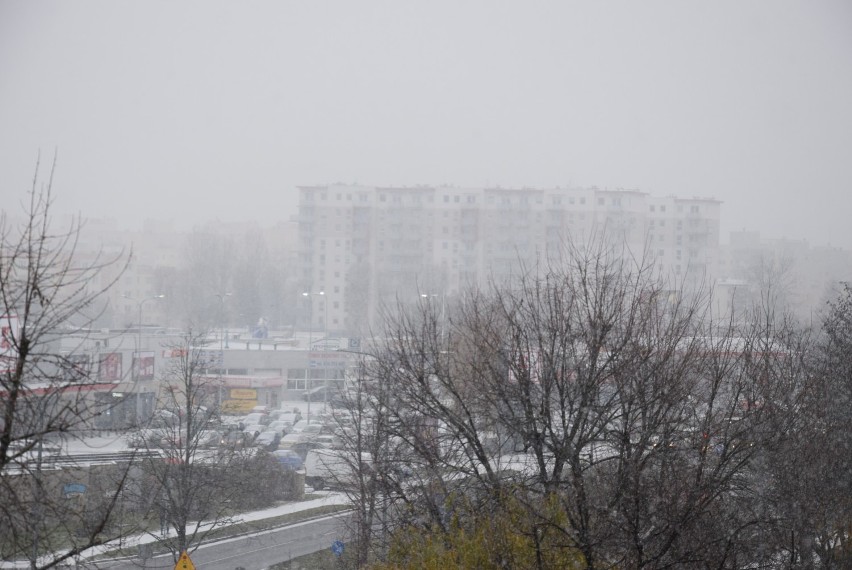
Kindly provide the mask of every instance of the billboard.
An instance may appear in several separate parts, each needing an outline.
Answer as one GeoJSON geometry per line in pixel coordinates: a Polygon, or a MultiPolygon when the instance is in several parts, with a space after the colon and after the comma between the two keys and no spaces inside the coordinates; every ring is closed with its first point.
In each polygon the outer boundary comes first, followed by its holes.
{"type": "Polygon", "coordinates": [[[257,389],[235,388],[229,389],[229,395],[231,399],[238,400],[257,400],[257,389]]]}
{"type": "Polygon", "coordinates": [[[240,399],[230,399],[224,401],[222,404],[222,412],[226,414],[234,414],[247,413],[252,411],[254,407],[258,405],[258,400],[240,399]]]}
{"type": "Polygon", "coordinates": [[[134,352],[132,362],[132,371],[134,380],[152,380],[154,377],[154,365],[155,353],[151,351],[149,352],[134,352]]]}
{"type": "Polygon", "coordinates": [[[102,382],[115,382],[121,380],[122,370],[122,353],[109,353],[100,355],[98,363],[98,379],[102,382]]]}

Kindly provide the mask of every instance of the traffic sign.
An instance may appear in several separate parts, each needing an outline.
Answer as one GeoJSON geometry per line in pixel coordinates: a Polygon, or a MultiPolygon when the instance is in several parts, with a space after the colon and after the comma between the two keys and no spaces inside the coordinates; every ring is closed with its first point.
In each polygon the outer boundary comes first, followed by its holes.
{"type": "Polygon", "coordinates": [[[195,570],[195,566],[189,557],[187,551],[183,551],[180,556],[174,570],[195,570]]]}
{"type": "Polygon", "coordinates": [[[337,540],[332,543],[331,548],[332,553],[339,558],[343,554],[345,547],[344,542],[337,540]]]}

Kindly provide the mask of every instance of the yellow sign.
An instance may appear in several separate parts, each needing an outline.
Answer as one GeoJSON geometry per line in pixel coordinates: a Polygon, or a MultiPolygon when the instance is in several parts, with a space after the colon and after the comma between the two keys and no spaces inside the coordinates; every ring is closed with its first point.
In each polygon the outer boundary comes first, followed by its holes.
{"type": "Polygon", "coordinates": [[[187,551],[183,551],[180,556],[174,570],[195,570],[195,566],[189,557],[187,551]]]}
{"type": "Polygon", "coordinates": [[[253,400],[257,399],[257,389],[232,388],[230,391],[230,399],[253,400]]]}
{"type": "Polygon", "coordinates": [[[228,414],[250,413],[254,407],[258,405],[256,400],[225,400],[222,404],[222,412],[228,414]]]}

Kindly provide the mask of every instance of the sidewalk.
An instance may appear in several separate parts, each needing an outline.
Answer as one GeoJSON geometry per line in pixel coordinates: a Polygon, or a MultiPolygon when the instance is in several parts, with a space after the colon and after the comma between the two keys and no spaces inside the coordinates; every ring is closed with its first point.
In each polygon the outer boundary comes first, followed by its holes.
{"type": "MultiPolygon", "coordinates": [[[[314,494],[325,494],[320,498],[289,503],[271,508],[243,513],[237,516],[232,526],[247,522],[260,521],[324,506],[341,505],[346,505],[349,501],[344,493],[316,492],[314,494]]],[[[158,538],[149,533],[145,533],[121,538],[121,546],[122,550],[131,549],[146,544],[158,543],[158,538]]],[[[92,548],[79,557],[80,561],[89,560],[95,557],[109,552],[118,550],[120,541],[116,540],[109,543],[92,548]]],[[[12,562],[0,561],[0,569],[24,569],[29,568],[29,562],[20,560],[12,562]]],[[[176,536],[174,529],[170,529],[168,537],[176,536]]],[[[68,563],[69,566],[74,567],[74,562],[72,558],[68,563]]],[[[209,523],[202,523],[202,528],[211,524],[209,523]]],[[[47,563],[51,559],[45,558],[42,562],[47,563]]],[[[231,537],[222,537],[222,541],[231,537]]],[[[226,525],[218,528],[228,528],[226,525]]],[[[191,527],[196,523],[190,523],[191,527]]]]}

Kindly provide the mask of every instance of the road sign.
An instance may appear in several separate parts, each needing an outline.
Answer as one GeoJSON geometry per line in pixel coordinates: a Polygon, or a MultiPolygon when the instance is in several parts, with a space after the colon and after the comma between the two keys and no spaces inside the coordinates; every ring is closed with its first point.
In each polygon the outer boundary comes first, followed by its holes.
{"type": "Polygon", "coordinates": [[[331,548],[332,553],[339,558],[343,554],[345,547],[344,542],[337,540],[332,543],[331,548]]]}
{"type": "Polygon", "coordinates": [[[183,551],[180,556],[174,570],[195,570],[195,566],[189,557],[187,552],[183,551]]]}

